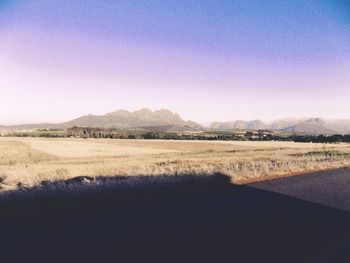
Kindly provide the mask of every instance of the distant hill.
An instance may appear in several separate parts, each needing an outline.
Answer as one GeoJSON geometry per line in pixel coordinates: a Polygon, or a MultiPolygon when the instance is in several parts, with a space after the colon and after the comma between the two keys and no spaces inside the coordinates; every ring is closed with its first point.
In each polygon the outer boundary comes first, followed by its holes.
{"type": "Polygon", "coordinates": [[[3,130],[31,130],[43,128],[48,129],[56,129],[61,128],[60,124],[48,123],[38,123],[36,124],[25,124],[6,126],[0,126],[0,129],[3,130]]]}
{"type": "Polygon", "coordinates": [[[119,110],[103,115],[95,115],[89,114],[67,122],[52,124],[48,123],[6,126],[6,129],[19,129],[23,130],[27,129],[50,128],[69,128],[75,126],[86,127],[117,128],[124,129],[150,127],[158,127],[159,129],[174,130],[198,130],[204,128],[200,125],[191,121],[185,121],[177,114],[165,109],[154,111],[145,108],[137,111],[131,112],[124,110],[119,110]]]}
{"type": "Polygon", "coordinates": [[[341,133],[341,131],[337,131],[330,126],[327,127],[327,123],[323,120],[319,118],[312,118],[305,121],[302,121],[291,127],[286,129],[296,133],[311,134],[330,134],[341,133]]]}
{"type": "Polygon", "coordinates": [[[210,127],[213,129],[225,130],[230,129],[250,130],[253,130],[266,129],[267,127],[268,126],[261,121],[259,120],[246,121],[238,120],[239,121],[227,122],[216,122],[212,123],[210,127]]]}
{"type": "Polygon", "coordinates": [[[326,127],[334,130],[339,131],[345,134],[350,134],[350,119],[335,119],[331,120],[327,120],[325,121],[325,125],[326,127]]]}
{"type": "Polygon", "coordinates": [[[275,120],[268,125],[271,129],[279,130],[284,129],[292,128],[293,127],[299,123],[308,119],[289,118],[282,118],[284,119],[279,119],[275,120]]]}
{"type": "Polygon", "coordinates": [[[283,130],[295,133],[302,134],[324,134],[328,135],[335,134],[350,134],[350,120],[330,120],[318,118],[301,119],[293,118],[286,118],[273,121],[269,123],[264,123],[258,120],[250,121],[244,121],[222,122],[214,122],[210,127],[211,129],[226,130],[236,129],[253,130],[265,129],[278,130],[283,130]]]}

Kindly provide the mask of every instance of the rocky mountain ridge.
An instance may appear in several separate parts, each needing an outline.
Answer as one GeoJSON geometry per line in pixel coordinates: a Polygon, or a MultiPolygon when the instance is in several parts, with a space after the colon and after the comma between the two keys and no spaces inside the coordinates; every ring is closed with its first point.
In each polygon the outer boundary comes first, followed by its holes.
{"type": "Polygon", "coordinates": [[[216,122],[212,123],[210,127],[211,129],[226,130],[234,130],[238,129],[243,130],[260,130],[264,129],[275,130],[280,130],[289,131],[294,133],[309,134],[350,134],[350,119],[337,120],[335,119],[309,118],[298,119],[296,118],[285,118],[266,123],[259,120],[247,121],[241,121],[243,120],[228,122],[216,122]]]}
{"type": "Polygon", "coordinates": [[[208,129],[195,122],[183,120],[178,114],[165,109],[154,111],[144,108],[133,112],[125,110],[118,110],[102,115],[95,115],[91,114],[80,117],[67,122],[59,123],[49,123],[29,124],[9,126],[4,126],[0,125],[0,130],[18,130],[49,129],[67,129],[75,126],[84,127],[114,128],[121,129],[131,129],[146,128],[152,131],[178,131],[219,130],[278,130],[287,131],[292,133],[305,134],[350,134],[350,119],[334,119],[312,118],[288,118],[278,119],[268,123],[260,120],[252,120],[250,121],[238,120],[230,122],[213,122],[208,129]]]}
{"type": "Polygon", "coordinates": [[[117,128],[124,129],[148,127],[168,127],[172,129],[185,130],[192,130],[204,129],[201,125],[192,121],[185,121],[177,114],[165,109],[154,111],[144,108],[143,109],[132,112],[124,110],[119,110],[102,115],[95,115],[91,114],[80,117],[64,123],[49,123],[29,124],[9,126],[3,126],[7,129],[19,130],[44,128],[53,129],[64,129],[76,126],[85,127],[117,128]]]}

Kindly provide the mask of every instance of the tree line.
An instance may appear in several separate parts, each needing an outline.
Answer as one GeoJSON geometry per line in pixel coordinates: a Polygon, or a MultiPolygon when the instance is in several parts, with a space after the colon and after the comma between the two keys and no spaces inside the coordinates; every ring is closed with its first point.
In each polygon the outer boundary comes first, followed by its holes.
{"type": "Polygon", "coordinates": [[[289,141],[309,143],[350,143],[350,135],[292,135],[286,136],[276,135],[272,132],[260,131],[255,132],[249,131],[242,134],[236,134],[233,132],[206,132],[190,134],[185,134],[173,132],[152,132],[147,130],[137,129],[131,130],[111,128],[76,127],[73,127],[66,130],[40,130],[28,132],[12,132],[5,134],[5,136],[20,137],[37,137],[58,138],[63,137],[90,138],[121,139],[149,139],[172,140],[187,140],[228,141],[289,141]]]}

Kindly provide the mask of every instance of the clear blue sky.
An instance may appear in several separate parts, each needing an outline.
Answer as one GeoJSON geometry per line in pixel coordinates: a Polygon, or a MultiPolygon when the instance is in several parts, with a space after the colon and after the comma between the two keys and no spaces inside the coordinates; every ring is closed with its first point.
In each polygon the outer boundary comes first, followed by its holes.
{"type": "Polygon", "coordinates": [[[338,0],[281,1],[247,0],[237,1],[221,0],[136,1],[44,0],[0,0],[0,124],[45,121],[63,121],[88,113],[100,114],[120,108],[131,110],[147,107],[153,109],[166,108],[177,112],[185,118],[203,122],[259,118],[265,120],[290,116],[303,117],[350,118],[350,109],[347,105],[350,97],[350,2],[338,0]]]}

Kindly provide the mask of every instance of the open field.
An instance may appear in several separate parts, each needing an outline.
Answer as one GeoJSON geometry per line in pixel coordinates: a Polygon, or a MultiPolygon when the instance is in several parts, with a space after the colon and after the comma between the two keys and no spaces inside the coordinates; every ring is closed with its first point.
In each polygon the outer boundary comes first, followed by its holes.
{"type": "Polygon", "coordinates": [[[140,140],[76,139],[14,138],[5,138],[0,138],[0,190],[5,191],[33,187],[49,182],[62,181],[81,176],[87,176],[93,178],[103,176],[142,176],[187,175],[194,175],[220,173],[229,176],[233,182],[240,183],[263,180],[275,177],[281,177],[293,174],[350,166],[350,145],[344,144],[322,144],[283,142],[248,142],[226,141],[186,141],[140,140]]]}

